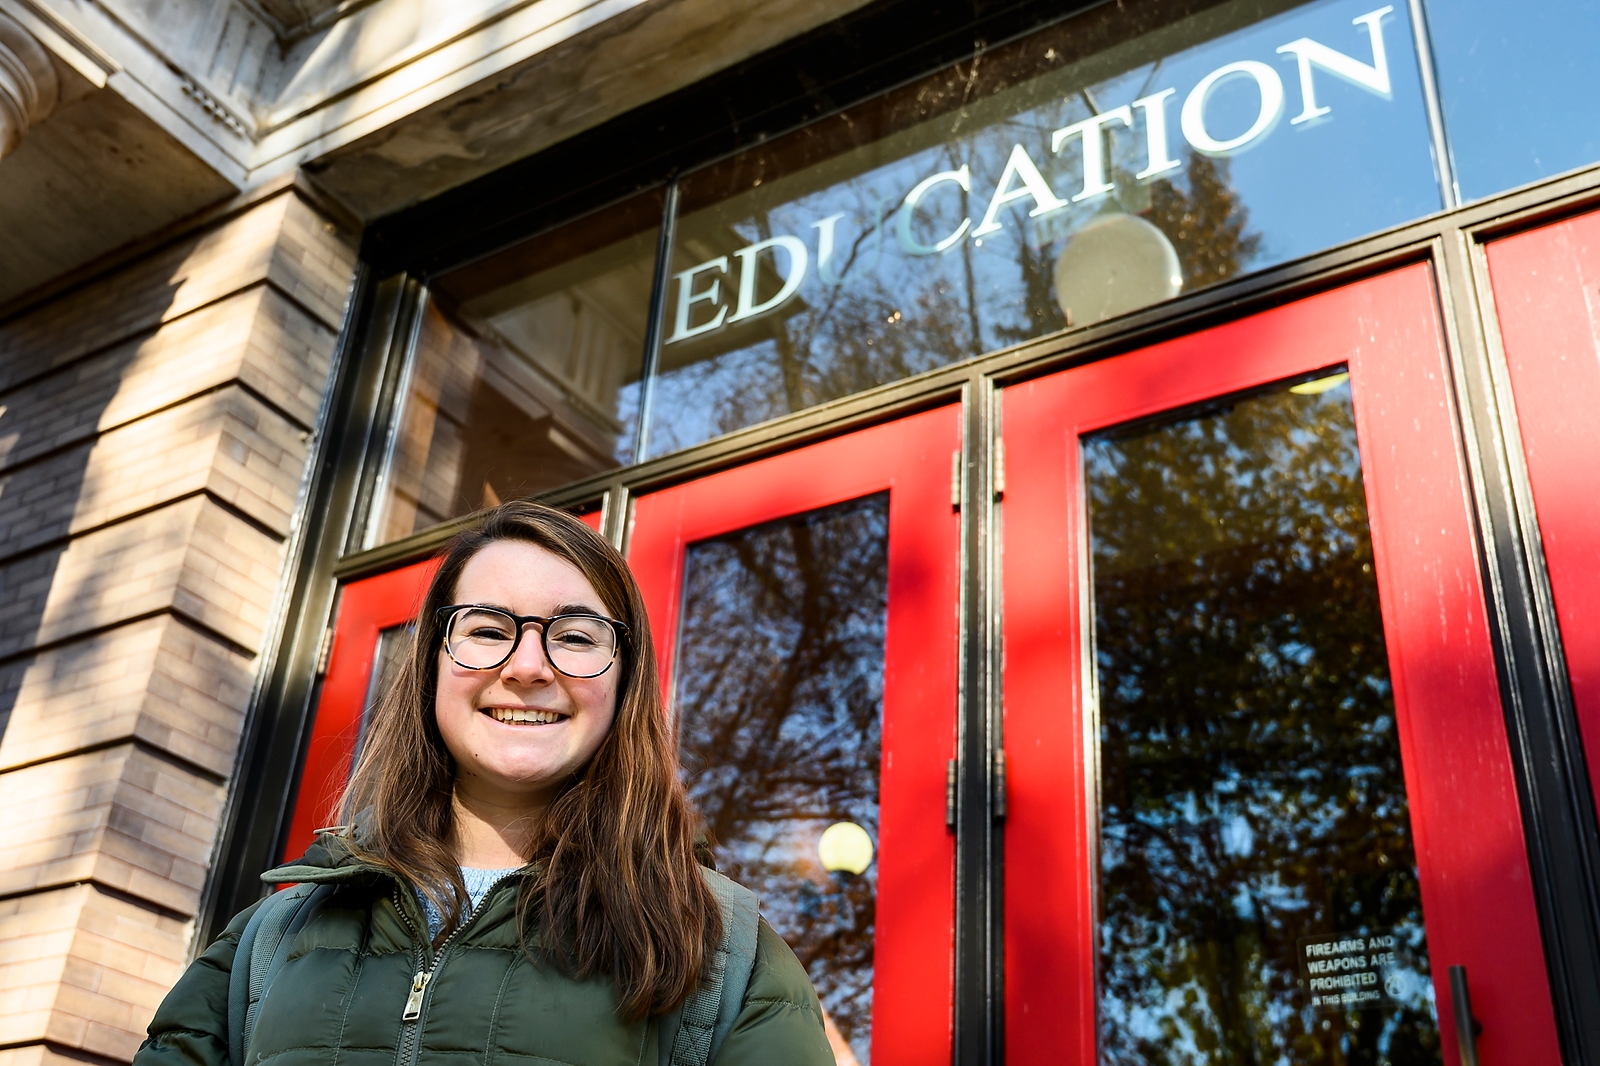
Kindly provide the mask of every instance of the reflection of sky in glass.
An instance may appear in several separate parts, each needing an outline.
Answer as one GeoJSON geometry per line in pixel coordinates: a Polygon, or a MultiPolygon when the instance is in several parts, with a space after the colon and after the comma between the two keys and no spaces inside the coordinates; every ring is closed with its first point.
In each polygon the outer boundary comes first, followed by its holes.
{"type": "Polygon", "coordinates": [[[1600,0],[1543,0],[1537,3],[1511,4],[1489,0],[1437,0],[1428,4],[1428,17],[1445,119],[1462,196],[1470,201],[1600,160],[1600,60],[1600,0]]]}
{"type": "MultiPolygon", "coordinates": [[[[1403,5],[1382,20],[1392,82],[1392,99],[1388,100],[1320,71],[1314,74],[1318,103],[1331,108],[1331,114],[1297,125],[1290,124],[1300,100],[1294,66],[1272,50],[1304,35],[1370,64],[1366,34],[1351,24],[1352,18],[1383,6],[1364,0],[1312,5],[1246,31],[1227,44],[1227,54],[1270,62],[1276,59],[1286,86],[1285,122],[1255,147],[1232,160],[1232,183],[1250,212],[1252,227],[1263,234],[1263,248],[1256,267],[1310,253],[1440,209],[1442,205],[1430,153],[1424,103],[1415,62],[1415,48],[1403,5]]],[[[1211,59],[1195,56],[1186,60],[1191,77],[1210,66],[1211,59]]]]}
{"type": "MultiPolygon", "coordinates": [[[[1260,0],[1237,0],[1136,37],[1113,42],[1084,60],[951,103],[968,67],[930,77],[925,88],[862,108],[862,129],[890,126],[880,139],[852,131],[853,151],[807,147],[821,162],[802,168],[764,160],[761,148],[742,160],[690,177],[683,184],[689,208],[678,222],[664,344],[648,439],[651,455],[1068,326],[1055,286],[1057,263],[1071,237],[1105,214],[1138,214],[1166,235],[1181,265],[1185,291],[1322,249],[1437,210],[1441,206],[1408,18],[1391,10],[1379,22],[1390,86],[1386,95],[1313,65],[1314,94],[1327,113],[1305,122],[1292,121],[1306,109],[1295,55],[1277,50],[1308,38],[1368,67],[1376,67],[1371,23],[1353,23],[1384,6],[1371,0],[1324,0],[1283,11],[1260,0]],[[1185,142],[1184,103],[1200,82],[1223,65],[1253,62],[1261,79],[1282,87],[1277,117],[1252,140],[1231,152],[1191,153],[1185,142]],[[1108,191],[1076,199],[1087,185],[1081,136],[1066,136],[1053,153],[1053,132],[1171,89],[1164,99],[1132,110],[1131,128],[1112,121],[1103,137],[1108,191]],[[790,297],[779,301],[798,255],[776,247],[742,260],[738,251],[758,241],[787,238],[803,246],[805,273],[790,297]],[[991,200],[1008,172],[1007,190],[1027,189],[1030,175],[1009,165],[1020,145],[1040,184],[997,208],[985,226],[991,200]],[[1166,126],[1166,150],[1175,165],[1141,179],[1135,176],[1153,165],[1151,114],[1160,113],[1166,126]],[[957,179],[928,187],[911,215],[901,212],[909,191],[931,176],[964,168],[966,188],[957,179]],[[727,256],[727,265],[685,278],[681,272],[727,256]],[[732,180],[730,195],[707,189],[732,180]],[[759,263],[747,282],[742,265],[759,263]]],[[[1242,72],[1218,80],[1205,98],[1203,132],[1220,142],[1246,133],[1263,108],[1258,78],[1242,72]]],[[[772,161],[802,153],[774,145],[772,161]]],[[[803,130],[791,144],[829,134],[803,130]]]]}
{"type": "Polygon", "coordinates": [[[1091,517],[1100,731],[1100,1056],[1105,1063],[1438,1064],[1439,1048],[1421,907],[1348,384],[1311,394],[1277,391],[1154,428],[1099,436],[1083,445],[1091,517]],[[1398,977],[1383,1006],[1364,1010],[1317,1010],[1300,963],[1303,940],[1336,935],[1395,935],[1402,958],[1384,977],[1398,977]]]}
{"type": "Polygon", "coordinates": [[[677,654],[675,706],[685,781],[724,872],[759,894],[764,915],[806,966],[826,1010],[862,1066],[869,1066],[877,864],[858,875],[826,872],[817,851],[822,831],[837,821],[855,822],[877,840],[884,642],[887,605],[887,495],[880,494],[692,544],[686,552],[683,617],[677,654]]]}

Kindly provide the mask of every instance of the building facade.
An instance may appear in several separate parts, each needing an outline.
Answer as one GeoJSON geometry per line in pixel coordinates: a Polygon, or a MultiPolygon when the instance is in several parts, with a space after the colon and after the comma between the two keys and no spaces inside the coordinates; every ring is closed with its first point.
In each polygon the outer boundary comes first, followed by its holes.
{"type": "Polygon", "coordinates": [[[439,548],[486,506],[531,495],[577,512],[626,552],[645,591],[687,779],[722,867],[752,886],[817,983],[840,1062],[1600,1063],[1600,846],[1591,763],[1600,758],[1600,555],[1600,121],[1591,108],[1600,7],[1578,0],[1510,12],[1473,0],[1137,0],[1077,3],[346,2],[0,0],[0,662],[0,1055],[9,1063],[126,1062],[181,968],[326,824],[439,548]]]}

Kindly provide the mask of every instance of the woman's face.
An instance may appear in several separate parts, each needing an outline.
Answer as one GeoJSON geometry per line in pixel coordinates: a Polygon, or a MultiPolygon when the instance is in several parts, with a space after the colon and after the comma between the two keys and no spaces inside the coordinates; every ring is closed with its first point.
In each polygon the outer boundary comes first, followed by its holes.
{"type": "MultiPolygon", "coordinates": [[[[498,805],[536,805],[548,799],[561,782],[579,770],[596,752],[614,722],[620,661],[596,678],[571,678],[555,670],[546,658],[537,625],[526,626],[513,656],[499,669],[471,670],[460,667],[440,647],[436,715],[443,740],[457,763],[456,788],[498,805]],[[512,711],[553,712],[554,722],[509,721],[512,711]]],[[[518,615],[552,616],[560,613],[581,612],[610,616],[597,592],[576,566],[541,547],[521,541],[495,541],[469,559],[456,585],[454,602],[495,606],[518,615]]]]}

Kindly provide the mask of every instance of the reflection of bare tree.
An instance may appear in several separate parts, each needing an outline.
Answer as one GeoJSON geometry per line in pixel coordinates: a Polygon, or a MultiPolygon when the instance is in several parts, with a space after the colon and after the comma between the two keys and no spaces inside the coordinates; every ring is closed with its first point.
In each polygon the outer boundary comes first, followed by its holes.
{"type": "MultiPolygon", "coordinates": [[[[977,288],[973,267],[973,250],[970,240],[962,240],[959,247],[961,256],[966,308],[970,332],[969,336],[970,354],[975,357],[982,355],[984,347],[977,288]]],[[[947,145],[947,168],[954,169],[960,165],[957,154],[965,145],[947,145]]],[[[968,191],[964,187],[960,194],[960,207],[963,217],[971,218],[972,207],[968,191]]],[[[976,59],[972,65],[972,74],[975,79],[978,65],[976,59]]],[[[956,353],[952,350],[946,358],[954,360],[956,353]]]]}
{"type": "Polygon", "coordinates": [[[1145,216],[1168,236],[1177,252],[1184,271],[1184,289],[1192,290],[1231,278],[1245,268],[1260,249],[1261,234],[1246,234],[1249,212],[1229,183],[1228,161],[1191,152],[1186,170],[1188,192],[1166,179],[1155,181],[1150,189],[1151,207],[1145,216]]]}
{"type": "Polygon", "coordinates": [[[825,1008],[864,1065],[870,1045],[876,867],[858,876],[826,873],[817,856],[818,837],[834,821],[855,821],[877,838],[884,626],[887,601],[887,497],[880,495],[794,517],[691,546],[687,558],[676,697],[684,776],[724,869],[761,895],[765,917],[793,947],[815,983],[825,1008]]]}
{"type": "MultiPolygon", "coordinates": [[[[1016,242],[1016,264],[1020,283],[1023,317],[1015,322],[997,320],[991,331],[1002,344],[1013,344],[1064,328],[1069,325],[1055,293],[1054,270],[1057,246],[1053,244],[1036,245],[1025,239],[1016,242]]],[[[1026,226],[1022,211],[1013,211],[1013,217],[1020,231],[1026,226]]]]}
{"type": "MultiPolygon", "coordinates": [[[[778,356],[779,378],[786,407],[789,411],[801,410],[805,405],[802,380],[805,346],[797,349],[786,323],[779,321],[774,333],[774,347],[778,356]]],[[[773,236],[769,212],[762,211],[754,218],[758,240],[765,240],[773,236]]]]}
{"type": "Polygon", "coordinates": [[[1412,842],[1348,387],[1313,396],[1280,392],[1134,435],[1102,438],[1087,444],[1101,728],[1101,1037],[1103,1062],[1122,1064],[1437,1064],[1439,1056],[1412,842]],[[1299,982],[1296,941],[1308,935],[1394,930],[1409,947],[1412,968],[1400,1006],[1317,1016],[1299,982]]]}
{"type": "MultiPolygon", "coordinates": [[[[1014,227],[1015,287],[1018,299],[1013,306],[999,306],[986,309],[991,322],[990,335],[995,345],[1011,345],[1064,328],[1068,325],[1055,292],[1054,266],[1062,241],[1038,240],[1024,206],[1013,205],[1010,211],[1010,226],[1014,227]]],[[[1049,151],[1051,130],[1057,125],[1031,127],[1013,122],[1020,128],[1017,135],[1031,137],[1034,158],[1050,160],[1056,154],[1049,151]]]]}

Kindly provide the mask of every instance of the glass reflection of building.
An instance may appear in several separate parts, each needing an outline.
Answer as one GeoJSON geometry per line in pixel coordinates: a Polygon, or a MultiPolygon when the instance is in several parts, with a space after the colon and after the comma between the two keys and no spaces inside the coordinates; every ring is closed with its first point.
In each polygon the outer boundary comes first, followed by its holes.
{"type": "MultiPolygon", "coordinates": [[[[681,165],[537,225],[509,222],[447,263],[421,270],[379,424],[341,580],[355,581],[423,558],[474,513],[508,499],[538,496],[582,512],[624,546],[637,496],[936,406],[1072,366],[1252,312],[1434,255],[1463,211],[1600,160],[1600,118],[1573,103],[1596,88],[1584,44],[1600,31],[1593,3],[1569,3],[1514,21],[1483,4],[1352,0],[1129,1],[1031,21],[1024,31],[818,104],[811,119],[675,157],[681,165]],[[1473,51],[1487,40],[1520,62],[1500,68],[1473,51]]],[[[1061,607],[1087,620],[1092,853],[1080,857],[1094,896],[1095,1047],[1104,1063],[1438,1063],[1451,1035],[1420,888],[1425,846],[1415,832],[1365,491],[1371,461],[1347,367],[1334,366],[1084,435],[1085,600],[1061,607]],[[1397,945],[1381,969],[1328,947],[1356,939],[1397,945]],[[1351,974],[1374,982],[1365,999],[1323,995],[1351,974]]],[[[685,545],[669,693],[685,779],[718,865],[762,894],[768,920],[809,969],[841,1062],[898,1062],[873,1040],[887,663],[891,490],[775,518],[685,545]],[[822,835],[840,825],[861,859],[831,860],[822,835]]],[[[949,762],[949,828],[963,876],[956,953],[951,1031],[1003,1015],[1004,747],[998,665],[1009,655],[990,569],[1006,550],[1002,429],[990,412],[981,473],[958,451],[950,503],[989,540],[967,542],[962,605],[962,751],[949,762]],[[994,818],[962,821],[975,801],[994,818]]],[[[960,1050],[963,1061],[992,1060],[1004,1041],[996,1035],[960,1050]]]]}

